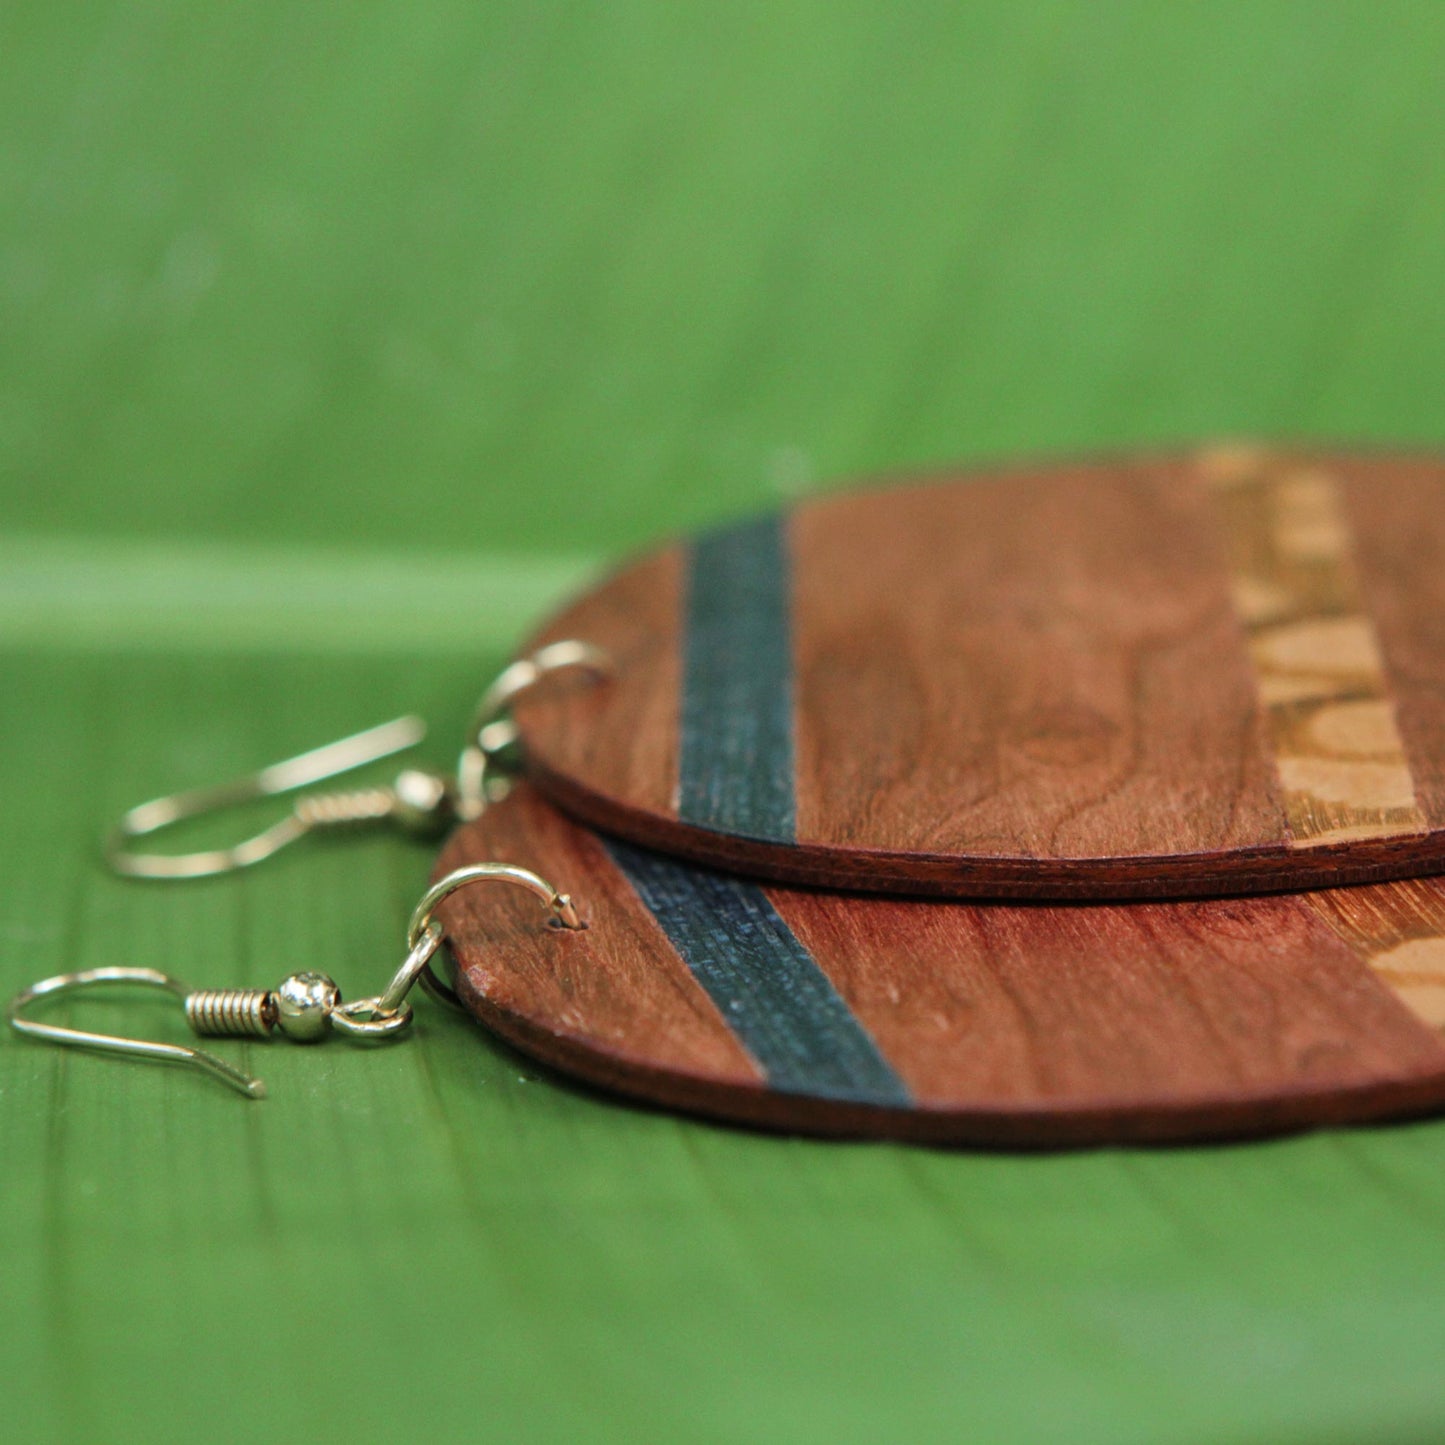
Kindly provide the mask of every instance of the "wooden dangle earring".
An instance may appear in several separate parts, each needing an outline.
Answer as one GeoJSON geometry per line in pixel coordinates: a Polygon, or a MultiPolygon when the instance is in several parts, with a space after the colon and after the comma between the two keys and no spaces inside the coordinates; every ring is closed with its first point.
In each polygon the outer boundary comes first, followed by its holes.
{"type": "Polygon", "coordinates": [[[1410,1115],[1445,1108],[1445,879],[1425,879],[1290,895],[1174,902],[1014,904],[837,894],[721,874],[597,834],[560,814],[526,782],[452,837],[438,861],[439,874],[498,856],[566,881],[585,902],[586,931],[540,937],[526,899],[461,894],[449,903],[445,924],[461,1002],[489,1029],[558,1071],[656,1105],[787,1131],[969,1144],[1046,1146],[1219,1138],[1410,1115]]]}
{"type": "Polygon", "coordinates": [[[595,828],[706,866],[803,885],[946,897],[1073,899],[1215,896],[1411,877],[1445,868],[1445,637],[1437,560],[1445,545],[1445,467],[1439,460],[1283,453],[1231,448],[827,496],[642,558],[562,611],[488,692],[454,777],[409,771],[392,787],[301,799],[291,817],[235,848],[177,857],[135,852],[135,839],[217,805],[306,785],[420,736],[412,718],[267,770],[234,786],[157,800],[127,813],[107,850],[117,869],[141,877],[197,877],[252,864],[314,828],[387,820],[429,832],[479,814],[505,754],[562,810],[595,828]],[[606,687],[537,685],[569,670],[606,687]]]}
{"type": "Polygon", "coordinates": [[[597,828],[705,865],[803,885],[955,897],[1086,898],[1213,896],[1415,876],[1445,867],[1445,466],[1439,459],[1230,449],[972,477],[945,476],[892,489],[830,495],[642,558],[563,611],[533,639],[581,638],[607,651],[616,666],[609,688],[520,697],[516,712],[526,773],[562,809],[597,828]]]}

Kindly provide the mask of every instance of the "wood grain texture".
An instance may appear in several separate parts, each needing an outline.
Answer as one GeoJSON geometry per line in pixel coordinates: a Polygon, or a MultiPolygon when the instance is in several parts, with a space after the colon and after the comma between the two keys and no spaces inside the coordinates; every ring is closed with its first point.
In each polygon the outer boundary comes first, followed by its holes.
{"type": "Polygon", "coordinates": [[[1279,838],[1281,805],[1258,717],[1256,691],[1223,580],[1207,498],[1191,485],[1186,463],[1143,461],[952,485],[865,492],[799,510],[792,519],[795,561],[800,843],[994,859],[1085,859],[1248,850],[1279,838]]]}
{"type": "Polygon", "coordinates": [[[1305,895],[1310,907],[1363,958],[1380,979],[1423,1021],[1438,1029],[1445,1029],[1445,929],[1441,925],[1445,882],[1435,877],[1345,890],[1327,890],[1305,895]]]}
{"type": "MultiPolygon", "coordinates": [[[[500,900],[493,889],[462,892],[446,905],[465,1001],[484,1023],[539,1059],[589,1082],[669,1107],[792,1131],[1031,1146],[1222,1137],[1410,1114],[1445,1107],[1445,1046],[1399,960],[1403,928],[1340,924],[1363,916],[1349,889],[1314,895],[1165,903],[1032,906],[916,901],[756,886],[656,859],[658,869],[692,873],[687,938],[658,926],[657,887],[525,785],[450,842],[437,871],[491,858],[532,867],[575,895],[591,926],[573,935],[548,928],[532,900],[500,900]],[[856,1055],[853,1035],[824,1016],[835,1005],[787,981],[801,959],[819,971],[903,1089],[819,1054],[819,1040],[856,1055]],[[738,888],[765,898],[771,924],[729,901],[738,888]]],[[[1445,974],[1445,884],[1410,881],[1373,888],[1372,913],[1407,917],[1418,965],[1445,974]]]]}
{"type": "Polygon", "coordinates": [[[764,889],[750,880],[701,869],[613,840],[607,849],[645,909],[662,925],[674,950],[712,999],[739,1042],[760,1065],[769,1092],[888,1107],[910,1105],[908,1090],[819,964],[799,940],[764,889]]]}
{"type": "MultiPolygon", "coordinates": [[[[594,825],[693,861],[793,883],[949,896],[1125,898],[1256,892],[1413,876],[1445,866],[1445,646],[1428,571],[1445,509],[1445,465],[1436,461],[1232,449],[961,479],[832,497],[800,506],[786,516],[787,548],[767,552],[790,572],[786,591],[739,565],[737,587],[760,590],[771,617],[729,631],[729,592],[712,582],[705,617],[685,578],[698,565],[687,548],[647,559],[551,622],[538,641],[576,635],[622,649],[618,680],[577,710],[532,698],[520,716],[531,775],[561,806],[594,825]],[[778,677],[771,640],[746,707],[695,706],[676,651],[688,654],[688,678],[709,677],[697,654],[718,652],[714,672],[748,677],[749,648],[791,628],[792,678],[778,677]],[[707,810],[678,795],[679,717],[691,738],[711,727],[710,758],[733,758],[731,804],[726,769],[709,774],[707,810]],[[757,781],[791,769],[797,838],[745,822],[757,781]],[[793,735],[759,727],[757,715],[784,700],[793,707],[793,735]]],[[[728,549],[772,531],[754,526],[723,535],[728,549]]],[[[734,610],[750,617],[763,606],[752,593],[734,610]]]]}

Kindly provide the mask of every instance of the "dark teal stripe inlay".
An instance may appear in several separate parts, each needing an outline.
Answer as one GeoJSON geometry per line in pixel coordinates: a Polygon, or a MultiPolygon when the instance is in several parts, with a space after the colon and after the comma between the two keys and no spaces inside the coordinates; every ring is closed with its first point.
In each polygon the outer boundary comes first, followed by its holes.
{"type": "Polygon", "coordinates": [[[786,519],[772,516],[706,536],[692,546],[688,578],[680,732],[679,816],[683,821],[722,832],[764,840],[792,842],[795,838],[793,689],[786,519]]]}
{"type": "Polygon", "coordinates": [[[764,1070],[769,1087],[778,1091],[882,1106],[911,1107],[909,1092],[823,972],[756,884],[693,868],[609,839],[608,851],[746,1049],[764,1070]]]}

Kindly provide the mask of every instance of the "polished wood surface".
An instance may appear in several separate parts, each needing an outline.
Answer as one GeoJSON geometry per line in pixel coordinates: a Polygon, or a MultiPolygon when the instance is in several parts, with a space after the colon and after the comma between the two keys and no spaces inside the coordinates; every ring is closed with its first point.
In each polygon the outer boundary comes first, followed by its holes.
{"type": "Polygon", "coordinates": [[[848,493],[806,502],[773,523],[783,585],[759,588],[759,565],[735,565],[736,594],[721,563],[761,526],[669,548],[624,571],[551,621],[536,641],[578,635],[615,653],[618,676],[600,689],[541,689],[517,709],[534,781],[573,815],[642,844],[702,863],[801,884],[963,897],[1080,898],[1206,896],[1382,880],[1445,868],[1445,587],[1437,576],[1445,545],[1445,465],[1436,460],[1269,452],[1237,447],[848,493]],[[792,732],[754,726],[769,706],[787,708],[792,732]],[[744,707],[699,706],[690,689],[707,699],[746,698],[744,707]]]}
{"type": "Polygon", "coordinates": [[[1083,466],[1011,482],[867,492],[800,509],[791,520],[795,573],[799,839],[836,846],[991,858],[1084,859],[1247,850],[1279,839],[1281,799],[1259,720],[1255,686],[1219,561],[1209,499],[1182,464],[1140,462],[1099,472],[1083,466]]]}
{"type": "Polygon", "coordinates": [[[1425,880],[1309,894],[1168,903],[1023,905],[915,901],[744,884],[783,926],[759,954],[757,911],[739,921],[695,902],[691,939],[677,945],[654,916],[617,850],[559,814],[526,784],[449,842],[436,871],[490,859],[530,866],[573,894],[590,926],[578,934],[551,929],[530,896],[486,887],[455,894],[443,916],[460,968],[460,991],[479,1019],[529,1054],[581,1080],[649,1102],[746,1123],[802,1132],[1035,1146],[1232,1136],[1419,1113],[1445,1105],[1445,882],[1425,880]],[[815,967],[882,1061],[851,1088],[826,1055],[838,1021],[812,1019],[792,994],[774,1007],[803,1017],[762,1022],[814,1041],[812,1057],[785,1071],[750,1049],[748,1008],[802,960],[815,967]],[[711,930],[710,954],[753,951],[753,983],[735,973],[730,992],[705,991],[695,955],[697,930],[711,930]]]}

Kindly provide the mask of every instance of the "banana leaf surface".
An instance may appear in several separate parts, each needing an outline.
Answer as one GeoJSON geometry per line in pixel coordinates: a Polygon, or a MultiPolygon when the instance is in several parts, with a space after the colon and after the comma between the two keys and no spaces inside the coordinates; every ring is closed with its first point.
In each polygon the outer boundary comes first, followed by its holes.
{"type": "MultiPolygon", "coordinates": [[[[13,0],[0,24],[0,991],[68,968],[144,963],[201,984],[267,984],[320,967],[357,995],[389,978],[431,859],[427,846],[377,835],[301,847],[242,877],[164,888],[107,877],[97,839],[124,806],[178,786],[216,781],[408,709],[431,718],[430,760],[449,763],[474,697],[534,620],[629,548],[875,470],[1241,435],[1439,445],[1445,425],[1445,9],[1428,3],[639,3],[124,4],[13,0]]],[[[0,1367],[12,1440],[725,1441],[1413,1442],[1445,1438],[1445,1124],[1431,1122],[1228,1146],[1026,1156],[772,1138],[624,1105],[549,1076],[463,1020],[422,1002],[414,1036],[391,1047],[218,1045],[267,1080],[270,1098],[249,1104],[185,1070],[0,1042],[0,1367]]],[[[73,1009],[91,1023],[182,1039],[176,1011],[116,997],[73,1009]]]]}

